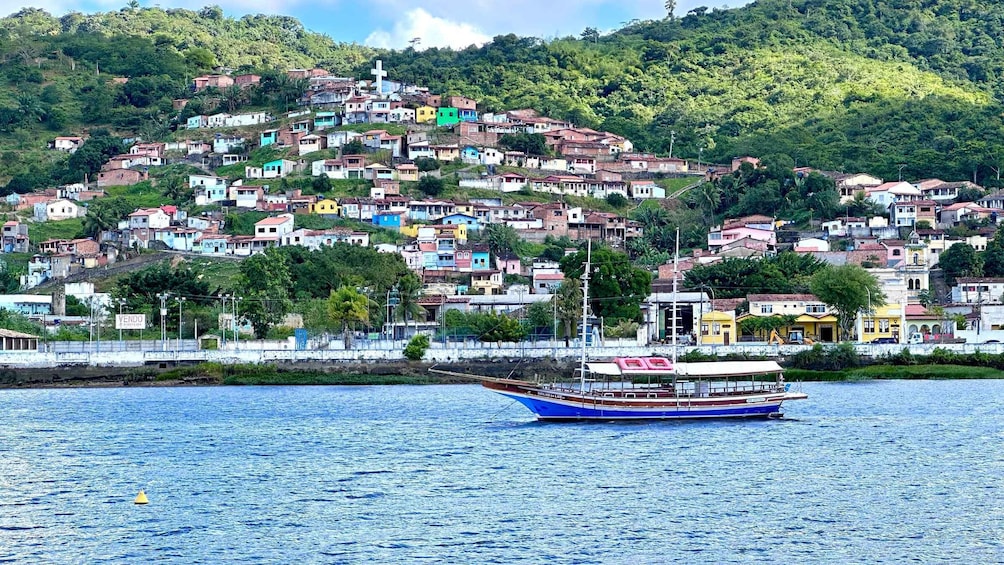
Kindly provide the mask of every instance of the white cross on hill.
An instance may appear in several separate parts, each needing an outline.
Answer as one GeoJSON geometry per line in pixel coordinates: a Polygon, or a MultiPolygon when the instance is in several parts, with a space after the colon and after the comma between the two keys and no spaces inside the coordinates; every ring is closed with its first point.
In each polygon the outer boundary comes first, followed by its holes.
{"type": "Polygon", "coordinates": [[[387,76],[387,72],[382,68],[382,60],[376,60],[375,67],[371,70],[371,74],[376,77],[376,94],[382,94],[382,79],[387,76]]]}

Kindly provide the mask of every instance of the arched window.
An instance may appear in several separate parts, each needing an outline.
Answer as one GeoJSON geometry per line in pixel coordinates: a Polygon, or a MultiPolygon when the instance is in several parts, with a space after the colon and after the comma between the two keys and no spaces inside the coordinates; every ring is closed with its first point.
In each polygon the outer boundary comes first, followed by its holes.
{"type": "Polygon", "coordinates": [[[919,265],[919,253],[914,253],[913,256],[913,264],[915,265],[919,265]]]}
{"type": "Polygon", "coordinates": [[[908,290],[914,290],[914,283],[913,279],[908,279],[908,290]]]}

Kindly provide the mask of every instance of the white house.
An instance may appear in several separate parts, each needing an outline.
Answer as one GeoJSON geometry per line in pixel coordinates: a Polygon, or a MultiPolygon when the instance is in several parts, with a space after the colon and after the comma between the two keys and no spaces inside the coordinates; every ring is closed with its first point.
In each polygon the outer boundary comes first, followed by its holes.
{"type": "Polygon", "coordinates": [[[294,230],[294,216],[291,214],[283,214],[278,216],[266,218],[260,221],[255,224],[255,238],[275,239],[277,243],[285,236],[294,230]]]}
{"type": "Polygon", "coordinates": [[[1004,293],[1004,278],[965,277],[961,277],[956,280],[956,285],[951,288],[952,303],[983,304],[1002,304],[1004,293]]]}
{"type": "Polygon", "coordinates": [[[156,229],[169,227],[170,223],[170,217],[161,208],[151,208],[147,209],[138,209],[129,215],[129,229],[138,229],[151,228],[156,229]]]}
{"type": "Polygon", "coordinates": [[[44,217],[38,218],[36,213],[36,220],[43,221],[57,221],[75,218],[83,215],[83,210],[79,205],[68,199],[58,199],[43,205],[44,217]]]}

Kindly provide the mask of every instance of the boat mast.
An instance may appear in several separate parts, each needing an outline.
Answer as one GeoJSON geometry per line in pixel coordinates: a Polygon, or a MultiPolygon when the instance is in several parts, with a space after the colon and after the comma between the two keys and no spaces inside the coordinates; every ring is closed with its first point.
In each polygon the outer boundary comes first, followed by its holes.
{"type": "Polygon", "coordinates": [[[672,361],[675,372],[675,367],[677,363],[677,325],[678,303],[678,271],[679,249],[679,226],[676,231],[675,253],[674,258],[673,291],[672,329],[672,361]]]}
{"type": "Polygon", "coordinates": [[[580,365],[580,392],[584,393],[586,377],[586,345],[588,294],[588,287],[589,275],[591,268],[591,240],[587,240],[587,256],[582,279],[583,300],[582,309],[582,345],[580,365]]]}

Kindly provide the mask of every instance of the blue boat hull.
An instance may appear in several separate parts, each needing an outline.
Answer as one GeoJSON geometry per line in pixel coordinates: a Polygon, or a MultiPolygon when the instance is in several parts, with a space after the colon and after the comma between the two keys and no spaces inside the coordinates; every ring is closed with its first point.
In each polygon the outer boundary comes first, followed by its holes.
{"type": "Polygon", "coordinates": [[[503,395],[517,400],[542,420],[629,420],[652,419],[678,419],[748,417],[768,417],[779,413],[782,400],[753,403],[737,403],[733,405],[697,406],[676,406],[619,408],[608,406],[596,406],[588,402],[560,402],[538,397],[529,397],[518,394],[502,393],[503,395]]]}

